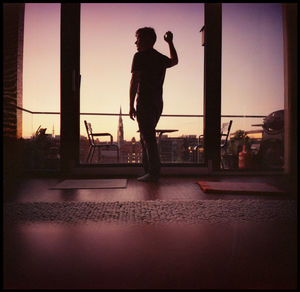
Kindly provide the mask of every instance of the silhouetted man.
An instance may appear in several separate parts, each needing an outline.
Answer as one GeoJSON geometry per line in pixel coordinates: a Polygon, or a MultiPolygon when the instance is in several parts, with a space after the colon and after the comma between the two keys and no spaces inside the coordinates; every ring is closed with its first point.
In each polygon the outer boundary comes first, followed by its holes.
{"type": "Polygon", "coordinates": [[[160,53],[153,48],[156,41],[156,34],[153,28],[147,27],[137,29],[136,34],[137,39],[135,43],[138,51],[134,56],[131,70],[132,76],[130,84],[130,110],[129,114],[131,119],[137,118],[143,152],[142,161],[145,172],[144,176],[137,179],[140,181],[158,181],[160,173],[160,158],[156,138],[155,128],[161,115],[163,107],[163,84],[166,72],[166,68],[172,67],[178,63],[178,59],[176,51],[173,44],[173,35],[169,30],[164,36],[164,40],[169,44],[170,54],[170,58],[160,53]],[[136,109],[134,105],[136,94],[137,96],[136,109]]]}

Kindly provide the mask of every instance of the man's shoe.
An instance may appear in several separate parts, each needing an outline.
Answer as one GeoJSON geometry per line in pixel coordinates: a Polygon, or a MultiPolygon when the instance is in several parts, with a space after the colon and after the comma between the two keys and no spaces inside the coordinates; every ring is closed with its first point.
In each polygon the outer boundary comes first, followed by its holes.
{"type": "Polygon", "coordinates": [[[151,174],[148,173],[143,176],[138,178],[137,180],[141,182],[157,182],[159,178],[156,176],[151,175],[151,174]]]}

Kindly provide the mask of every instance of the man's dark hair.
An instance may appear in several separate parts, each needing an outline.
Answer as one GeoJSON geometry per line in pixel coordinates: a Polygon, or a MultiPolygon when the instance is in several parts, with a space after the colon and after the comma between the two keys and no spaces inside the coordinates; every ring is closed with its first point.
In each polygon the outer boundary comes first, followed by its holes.
{"type": "Polygon", "coordinates": [[[136,35],[139,35],[140,38],[145,38],[149,39],[152,42],[153,46],[155,42],[157,37],[154,29],[150,27],[142,27],[144,28],[140,28],[136,31],[136,35]]]}

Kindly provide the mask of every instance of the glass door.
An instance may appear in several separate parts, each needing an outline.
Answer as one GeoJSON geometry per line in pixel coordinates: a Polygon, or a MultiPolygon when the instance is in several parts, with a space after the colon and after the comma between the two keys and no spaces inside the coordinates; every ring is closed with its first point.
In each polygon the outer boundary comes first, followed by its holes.
{"type": "Polygon", "coordinates": [[[23,108],[17,111],[22,111],[23,121],[22,137],[24,158],[23,164],[25,169],[59,169],[60,150],[60,15],[61,3],[25,3],[24,30],[23,72],[23,108]]]}
{"type": "Polygon", "coordinates": [[[283,123],[284,95],[283,38],[282,25],[282,9],[280,3],[223,3],[222,8],[223,32],[222,53],[222,123],[232,121],[229,144],[223,155],[224,169],[254,169],[258,170],[267,169],[283,169],[283,142],[284,132],[283,123]],[[248,154],[240,154],[243,150],[244,145],[248,154]],[[240,161],[246,157],[246,164],[240,161]]]}
{"type": "Polygon", "coordinates": [[[155,28],[157,39],[154,49],[169,57],[169,48],[163,37],[166,31],[172,31],[174,35],[174,44],[179,57],[179,64],[167,70],[164,85],[164,110],[156,129],[168,130],[158,138],[162,164],[199,164],[203,158],[200,151],[200,156],[196,160],[194,154],[195,146],[199,144],[199,138],[203,133],[203,77],[204,51],[201,45],[201,36],[199,32],[204,22],[204,4],[200,3],[81,3],[81,58],[80,127],[80,163],[92,165],[99,164],[141,164],[141,148],[137,122],[130,119],[128,115],[129,109],[129,87],[131,76],[131,66],[133,57],[136,52],[135,33],[138,28],[149,26],[155,28]],[[107,133],[111,135],[95,137],[95,142],[103,146],[100,151],[91,152],[85,121],[91,125],[93,133],[107,133]],[[109,147],[111,140],[119,146],[119,155],[116,148],[109,147]]]}

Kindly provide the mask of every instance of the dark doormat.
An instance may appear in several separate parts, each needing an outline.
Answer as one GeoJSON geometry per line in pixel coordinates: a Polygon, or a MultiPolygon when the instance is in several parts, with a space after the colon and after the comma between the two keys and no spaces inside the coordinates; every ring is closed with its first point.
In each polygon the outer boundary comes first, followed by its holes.
{"type": "Polygon", "coordinates": [[[221,182],[201,181],[197,181],[200,187],[205,193],[228,194],[284,194],[286,191],[281,190],[274,186],[261,182],[221,182]]]}
{"type": "Polygon", "coordinates": [[[67,179],[69,180],[64,180],[56,185],[56,186],[49,188],[52,189],[107,189],[122,188],[126,188],[127,186],[127,179],[67,179]]]}

